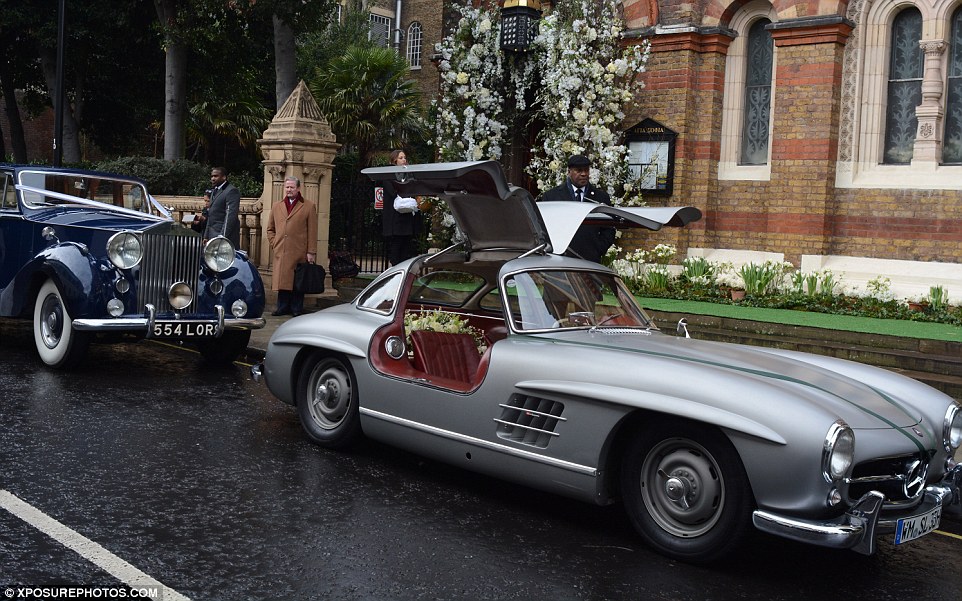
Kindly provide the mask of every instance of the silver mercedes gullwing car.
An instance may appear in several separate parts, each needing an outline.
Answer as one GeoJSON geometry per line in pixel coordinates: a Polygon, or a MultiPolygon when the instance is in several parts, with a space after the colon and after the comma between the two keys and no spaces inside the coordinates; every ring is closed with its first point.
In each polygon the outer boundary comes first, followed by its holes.
{"type": "Polygon", "coordinates": [[[376,181],[391,178],[400,194],[443,198],[464,235],[463,243],[386,269],[353,302],[287,321],[272,335],[264,362],[252,369],[280,400],[295,406],[306,434],[322,447],[341,448],[364,436],[470,470],[601,505],[620,500],[642,540],[666,556],[697,563],[718,560],[742,544],[753,528],[797,541],[872,554],[879,539],[900,545],[937,529],[943,511],[960,512],[962,468],[952,459],[962,440],[962,410],[954,399],[912,379],[879,368],[812,354],[697,340],[680,323],[678,335],[660,332],[613,271],[563,253],[581,222],[607,223],[620,227],[683,226],[702,217],[696,208],[620,208],[581,203],[536,203],[526,190],[508,185],[498,163],[487,161],[368,169],[363,172],[376,181]]]}

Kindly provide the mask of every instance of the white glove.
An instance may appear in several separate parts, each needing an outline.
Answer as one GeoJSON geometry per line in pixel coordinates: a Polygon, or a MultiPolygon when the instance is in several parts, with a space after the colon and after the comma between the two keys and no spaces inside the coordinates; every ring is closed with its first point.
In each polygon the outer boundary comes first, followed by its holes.
{"type": "Polygon", "coordinates": [[[417,202],[415,198],[398,196],[394,201],[394,209],[399,213],[413,213],[418,211],[417,202]]]}

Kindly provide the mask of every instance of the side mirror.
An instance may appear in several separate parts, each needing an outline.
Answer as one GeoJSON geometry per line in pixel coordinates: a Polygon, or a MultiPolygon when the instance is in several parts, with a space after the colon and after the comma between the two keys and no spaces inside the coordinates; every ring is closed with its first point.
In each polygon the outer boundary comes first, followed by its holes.
{"type": "Polygon", "coordinates": [[[682,335],[683,334],[685,338],[691,338],[687,328],[687,321],[684,317],[678,321],[676,328],[677,334],[682,335]]]}

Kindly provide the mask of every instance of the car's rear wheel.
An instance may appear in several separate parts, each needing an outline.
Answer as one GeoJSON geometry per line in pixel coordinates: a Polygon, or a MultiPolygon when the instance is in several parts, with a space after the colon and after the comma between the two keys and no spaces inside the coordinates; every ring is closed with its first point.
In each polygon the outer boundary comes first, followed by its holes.
{"type": "Polygon", "coordinates": [[[246,351],[252,334],[249,330],[231,330],[223,333],[220,338],[205,339],[196,341],[195,344],[206,364],[217,367],[223,367],[229,365],[246,351]]]}
{"type": "Polygon", "coordinates": [[[298,380],[296,401],[300,420],[304,429],[310,438],[322,446],[333,448],[342,448],[350,445],[359,439],[361,434],[356,382],[353,372],[348,364],[341,359],[316,353],[307,360],[298,380]]]}
{"type": "Polygon", "coordinates": [[[33,323],[35,345],[42,361],[49,366],[58,369],[67,369],[75,366],[84,358],[90,339],[89,334],[74,330],[73,321],[63,300],[62,294],[54,281],[48,279],[41,287],[35,301],[33,323]]]}
{"type": "Polygon", "coordinates": [[[731,442],[717,429],[706,425],[678,420],[643,430],[628,446],[622,466],[622,493],[627,512],[635,528],[649,544],[665,555],[689,562],[704,563],[716,561],[737,548],[751,529],[753,498],[745,470],[731,442]]]}

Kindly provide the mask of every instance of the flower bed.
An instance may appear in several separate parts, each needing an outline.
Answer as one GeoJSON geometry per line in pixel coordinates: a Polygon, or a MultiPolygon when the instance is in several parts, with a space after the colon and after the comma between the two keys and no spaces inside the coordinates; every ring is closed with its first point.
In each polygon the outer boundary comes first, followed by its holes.
{"type": "Polygon", "coordinates": [[[674,247],[662,244],[649,251],[637,250],[611,262],[633,292],[641,296],[703,301],[758,307],[891,319],[936,322],[962,326],[962,309],[948,303],[949,293],[943,286],[932,286],[927,296],[899,299],[892,294],[890,281],[882,275],[872,279],[863,288],[845,283],[844,274],[835,274],[830,271],[802,272],[787,262],[770,261],[745,263],[736,270],[731,263],[712,262],[702,257],[688,257],[678,270],[667,265],[675,255],[674,247]]]}

